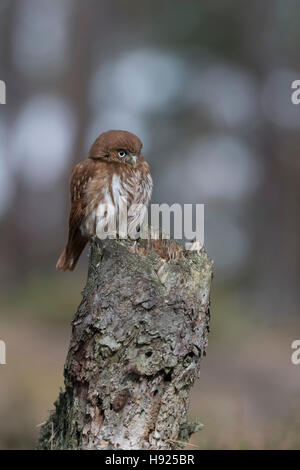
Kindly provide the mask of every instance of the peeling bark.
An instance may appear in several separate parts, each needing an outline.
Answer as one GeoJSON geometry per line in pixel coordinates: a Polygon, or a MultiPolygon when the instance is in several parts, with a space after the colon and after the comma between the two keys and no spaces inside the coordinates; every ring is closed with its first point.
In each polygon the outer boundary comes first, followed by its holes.
{"type": "Polygon", "coordinates": [[[97,239],[92,242],[87,284],[83,292],[83,298],[73,321],[72,337],[65,366],[65,391],[61,392],[55,404],[56,409],[42,428],[38,448],[43,449],[172,449],[176,440],[188,440],[191,434],[198,429],[196,423],[187,423],[190,390],[200,371],[200,359],[205,354],[209,328],[209,299],[212,274],[212,262],[204,251],[185,251],[174,239],[154,244],[147,241],[136,242],[97,239]],[[162,257],[167,251],[171,257],[167,262],[162,257]]]}

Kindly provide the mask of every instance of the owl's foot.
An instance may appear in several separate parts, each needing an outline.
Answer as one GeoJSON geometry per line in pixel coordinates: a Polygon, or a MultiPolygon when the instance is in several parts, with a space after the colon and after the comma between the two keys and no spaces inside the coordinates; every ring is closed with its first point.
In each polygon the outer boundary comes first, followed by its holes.
{"type": "Polygon", "coordinates": [[[118,235],[119,239],[124,240],[128,238],[128,235],[127,234],[123,232],[119,232],[118,235]]]}
{"type": "Polygon", "coordinates": [[[117,239],[117,231],[112,231],[108,233],[107,236],[109,239],[117,239]]]}

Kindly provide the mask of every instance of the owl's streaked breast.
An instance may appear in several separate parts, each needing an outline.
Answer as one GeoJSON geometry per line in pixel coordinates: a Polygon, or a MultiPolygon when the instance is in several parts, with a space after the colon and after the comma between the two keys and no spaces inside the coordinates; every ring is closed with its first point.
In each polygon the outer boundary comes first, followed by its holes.
{"type": "Polygon", "coordinates": [[[139,168],[127,171],[115,172],[109,177],[104,179],[103,174],[99,174],[99,185],[96,178],[92,183],[92,189],[90,192],[92,195],[86,209],[86,214],[81,227],[81,231],[84,236],[92,236],[96,235],[100,238],[104,238],[109,234],[114,236],[119,232],[125,233],[124,225],[121,224],[126,223],[125,216],[127,217],[127,221],[128,231],[134,231],[134,228],[142,223],[146,212],[146,207],[151,197],[152,189],[152,179],[149,172],[142,171],[142,169],[139,168]],[[120,221],[121,227],[117,227],[120,221]]]}

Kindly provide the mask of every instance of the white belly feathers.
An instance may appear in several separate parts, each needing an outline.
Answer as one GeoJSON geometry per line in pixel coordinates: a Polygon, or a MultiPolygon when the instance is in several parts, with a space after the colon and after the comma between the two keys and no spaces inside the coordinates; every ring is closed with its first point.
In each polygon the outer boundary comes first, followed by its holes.
{"type": "Polygon", "coordinates": [[[152,189],[152,179],[150,175],[145,178],[141,178],[141,173],[136,170],[126,181],[122,181],[119,175],[114,174],[112,178],[111,188],[106,189],[101,198],[101,203],[98,204],[93,212],[86,218],[82,227],[82,234],[95,235],[99,238],[103,239],[108,237],[115,238],[117,234],[121,237],[125,239],[128,235],[132,238],[138,238],[138,230],[144,219],[147,212],[147,206],[151,197],[152,189]]]}

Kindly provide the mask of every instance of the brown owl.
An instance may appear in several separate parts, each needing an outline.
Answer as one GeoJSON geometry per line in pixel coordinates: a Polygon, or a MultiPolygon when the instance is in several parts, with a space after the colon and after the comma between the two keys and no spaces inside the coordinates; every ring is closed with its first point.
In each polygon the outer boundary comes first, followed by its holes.
{"type": "Polygon", "coordinates": [[[91,147],[88,158],[75,166],[72,172],[71,187],[71,209],[69,221],[69,233],[67,245],[58,260],[56,268],[62,270],[74,270],[80,256],[88,241],[95,236],[102,238],[108,235],[118,234],[122,236],[120,225],[123,213],[126,217],[125,221],[128,234],[135,232],[141,224],[146,214],[146,208],[152,193],[152,181],[149,166],[145,161],[141,152],[142,143],[138,137],[130,132],[118,130],[111,130],[100,135],[91,147]],[[109,227],[115,227],[115,229],[109,231],[109,227]]]}

